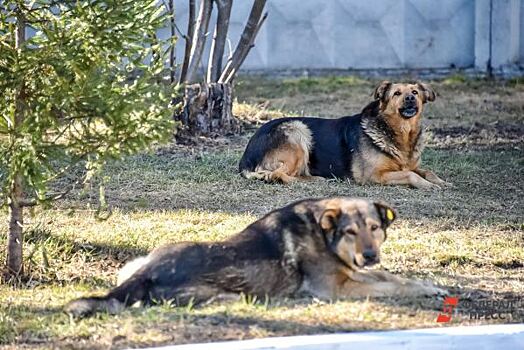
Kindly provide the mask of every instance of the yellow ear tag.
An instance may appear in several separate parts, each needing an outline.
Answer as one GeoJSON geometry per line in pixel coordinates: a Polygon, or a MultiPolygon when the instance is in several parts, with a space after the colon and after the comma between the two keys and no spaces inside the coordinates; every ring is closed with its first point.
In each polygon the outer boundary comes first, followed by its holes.
{"type": "Polygon", "coordinates": [[[393,220],[394,218],[394,214],[392,210],[388,209],[387,208],[386,215],[387,219],[389,220],[393,220]]]}

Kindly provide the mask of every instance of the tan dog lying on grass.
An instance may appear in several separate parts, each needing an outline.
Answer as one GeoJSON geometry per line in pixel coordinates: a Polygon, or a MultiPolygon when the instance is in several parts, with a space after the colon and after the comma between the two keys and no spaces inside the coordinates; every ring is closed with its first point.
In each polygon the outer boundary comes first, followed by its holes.
{"type": "Polygon", "coordinates": [[[270,182],[280,181],[284,183],[316,177],[333,178],[352,178],[358,183],[375,183],[391,185],[408,185],[418,188],[434,189],[447,184],[432,172],[419,168],[423,146],[423,136],[421,121],[424,104],[436,100],[435,92],[427,85],[422,83],[396,84],[384,81],[374,91],[374,101],[369,104],[357,115],[335,119],[312,118],[308,117],[276,119],[265,124],[257,131],[248,144],[239,165],[239,170],[243,177],[264,180],[270,182]]]}
{"type": "Polygon", "coordinates": [[[380,262],[380,246],[386,238],[386,229],[395,219],[395,211],[383,203],[343,197],[321,199],[308,199],[294,203],[270,213],[226,241],[203,243],[188,242],[161,247],[123,269],[125,276],[119,279],[122,283],[103,296],[95,296],[77,299],[66,305],[65,311],[79,318],[100,311],[115,312],[139,302],[146,305],[166,301],[179,305],[209,301],[217,297],[228,297],[241,293],[260,297],[287,296],[305,293],[324,299],[398,296],[405,297],[445,294],[445,291],[430,284],[405,279],[383,271],[363,269],[380,262]]]}

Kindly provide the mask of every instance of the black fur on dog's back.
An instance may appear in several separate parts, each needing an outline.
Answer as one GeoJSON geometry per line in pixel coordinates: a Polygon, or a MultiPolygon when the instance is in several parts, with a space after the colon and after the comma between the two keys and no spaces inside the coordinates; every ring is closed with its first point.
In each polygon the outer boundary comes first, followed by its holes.
{"type": "Polygon", "coordinates": [[[137,302],[147,305],[164,300],[173,301],[177,304],[200,303],[222,293],[244,293],[263,297],[267,295],[290,295],[299,288],[302,278],[296,266],[287,266],[288,262],[283,261],[285,246],[281,232],[303,232],[304,221],[294,212],[291,205],[268,214],[228,240],[214,243],[181,243],[160,248],[152,252],[148,257],[148,261],[120,285],[112,289],[105,296],[81,298],[71,302],[65,307],[65,311],[75,316],[85,316],[100,311],[114,313],[137,302]]]}
{"type": "MultiPolygon", "coordinates": [[[[269,122],[260,127],[249,142],[239,164],[239,171],[253,171],[263,161],[264,157],[271,150],[277,148],[286,141],[285,135],[279,131],[282,124],[297,121],[306,125],[312,133],[313,145],[309,157],[309,172],[314,176],[346,178],[351,176],[351,154],[358,149],[361,132],[360,124],[362,114],[357,115],[334,119],[315,118],[309,117],[285,118],[277,119],[269,122]]],[[[374,101],[364,109],[364,113],[373,113],[378,104],[374,101]]]]}

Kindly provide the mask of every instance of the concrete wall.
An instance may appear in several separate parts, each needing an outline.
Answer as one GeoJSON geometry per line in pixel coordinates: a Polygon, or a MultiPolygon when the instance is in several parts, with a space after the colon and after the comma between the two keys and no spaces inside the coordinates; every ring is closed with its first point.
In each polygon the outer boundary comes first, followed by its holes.
{"type": "Polygon", "coordinates": [[[522,50],[520,37],[524,36],[520,22],[524,20],[524,14],[521,0],[492,0],[492,55],[491,63],[494,68],[507,66],[517,62],[521,59],[521,54],[522,50]]]}
{"type": "Polygon", "coordinates": [[[519,30],[520,38],[520,55],[519,60],[520,62],[524,62],[524,16],[523,18],[524,10],[524,1],[521,1],[520,14],[520,32],[519,30]]]}
{"type": "MultiPolygon", "coordinates": [[[[370,0],[267,0],[266,9],[269,15],[243,68],[252,70],[307,69],[409,69],[474,68],[485,72],[490,62],[495,70],[505,67],[524,65],[524,0],[370,0]]],[[[229,34],[233,50],[248,16],[253,1],[239,0],[234,2],[229,34]]],[[[187,24],[187,0],[175,0],[176,21],[180,29],[185,32],[187,24]]],[[[180,40],[177,50],[177,57],[182,58],[185,41],[180,40]]],[[[210,40],[214,26],[213,20],[209,36],[210,40]]],[[[166,36],[168,32],[164,30],[160,36],[166,36]]]]}

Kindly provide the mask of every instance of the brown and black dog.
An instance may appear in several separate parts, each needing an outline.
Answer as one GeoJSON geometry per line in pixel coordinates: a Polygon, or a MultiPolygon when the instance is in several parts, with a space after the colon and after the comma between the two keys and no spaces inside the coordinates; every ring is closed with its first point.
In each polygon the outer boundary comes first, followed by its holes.
{"type": "Polygon", "coordinates": [[[264,180],[269,182],[278,181],[286,183],[300,179],[310,179],[314,177],[325,177],[352,178],[358,183],[376,183],[392,185],[403,184],[419,188],[436,188],[448,184],[430,171],[419,168],[423,146],[423,132],[421,126],[421,121],[424,104],[435,100],[436,94],[428,85],[419,82],[402,84],[384,81],[374,91],[374,101],[367,105],[360,114],[336,119],[310,118],[309,117],[276,119],[262,126],[251,139],[247,146],[239,165],[239,171],[244,177],[264,180]]]}
{"type": "Polygon", "coordinates": [[[86,316],[98,311],[118,312],[122,308],[139,302],[146,305],[166,301],[181,305],[237,296],[241,293],[261,297],[270,296],[289,296],[306,293],[320,298],[333,299],[351,297],[372,297],[444,295],[445,291],[427,283],[403,279],[383,271],[362,269],[380,262],[380,245],[386,238],[386,229],[395,219],[395,211],[384,203],[343,197],[302,200],[270,213],[226,241],[209,243],[181,243],[156,249],[147,256],[130,263],[122,271],[126,276],[120,279],[120,284],[103,296],[77,299],[66,305],[65,311],[77,317],[86,316]]]}

